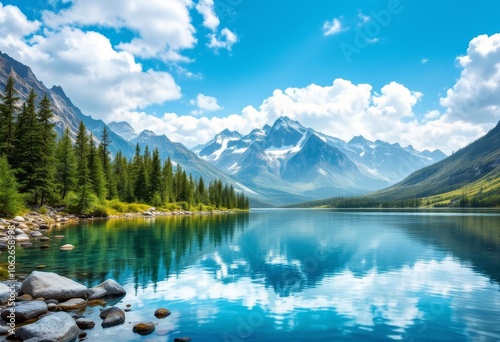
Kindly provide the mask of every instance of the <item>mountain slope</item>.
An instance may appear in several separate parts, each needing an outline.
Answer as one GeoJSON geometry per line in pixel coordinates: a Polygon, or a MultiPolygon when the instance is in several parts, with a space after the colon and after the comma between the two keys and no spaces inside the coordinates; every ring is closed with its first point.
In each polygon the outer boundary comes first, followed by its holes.
{"type": "Polygon", "coordinates": [[[484,136],[440,162],[420,170],[414,173],[399,183],[387,189],[373,193],[372,195],[390,199],[396,199],[420,197],[424,197],[449,192],[463,187],[484,177],[498,177],[500,172],[500,121],[496,127],[484,136]]]}
{"type": "MultiPolygon", "coordinates": [[[[54,117],[52,121],[56,124],[56,130],[61,134],[67,126],[73,137],[76,135],[80,121],[83,121],[88,130],[93,133],[97,142],[102,135],[103,130],[106,125],[102,120],[96,120],[89,116],[84,115],[71,101],[66,95],[61,87],[55,86],[49,89],[40,81],[38,80],[29,67],[13,59],[9,56],[0,52],[0,88],[3,92],[7,78],[12,75],[15,82],[15,86],[19,93],[19,96],[22,102],[27,98],[30,89],[33,89],[37,95],[39,100],[46,94],[52,102],[53,106],[54,117]]],[[[133,146],[114,132],[110,131],[109,136],[111,142],[110,146],[110,150],[113,154],[120,150],[127,156],[132,156],[134,151],[133,146]]]]}
{"type": "Polygon", "coordinates": [[[286,117],[277,118],[273,125],[254,130],[244,136],[239,133],[226,130],[218,134],[210,141],[193,149],[199,156],[237,179],[249,187],[264,192],[279,204],[336,196],[351,196],[386,187],[402,179],[413,171],[445,158],[441,151],[428,152],[418,152],[411,147],[403,148],[397,144],[392,145],[381,141],[372,142],[358,136],[348,143],[304,127],[299,123],[286,117]]]}
{"type": "Polygon", "coordinates": [[[108,127],[114,132],[126,140],[129,141],[135,138],[139,135],[129,123],[123,121],[121,122],[113,122],[115,121],[108,123],[108,127]]]}

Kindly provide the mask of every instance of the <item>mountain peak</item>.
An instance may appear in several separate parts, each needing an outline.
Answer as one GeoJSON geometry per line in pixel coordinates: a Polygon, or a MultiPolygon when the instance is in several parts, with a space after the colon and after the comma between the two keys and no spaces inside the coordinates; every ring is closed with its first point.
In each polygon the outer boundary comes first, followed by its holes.
{"type": "Polygon", "coordinates": [[[356,144],[363,145],[369,142],[368,140],[363,137],[363,135],[358,135],[360,136],[354,136],[348,143],[349,145],[356,144]]]}
{"type": "Polygon", "coordinates": [[[126,140],[129,141],[135,138],[139,135],[130,124],[124,121],[120,122],[112,122],[108,124],[108,127],[114,132],[126,140]]]}

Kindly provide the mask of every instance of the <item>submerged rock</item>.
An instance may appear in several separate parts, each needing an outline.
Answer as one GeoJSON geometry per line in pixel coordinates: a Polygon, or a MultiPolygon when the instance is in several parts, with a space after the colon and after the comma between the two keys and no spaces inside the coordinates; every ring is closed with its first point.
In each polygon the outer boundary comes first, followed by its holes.
{"type": "Polygon", "coordinates": [[[47,299],[53,299],[62,300],[76,298],[81,298],[85,296],[88,288],[70,279],[51,272],[34,271],[23,281],[21,289],[23,293],[28,294],[35,298],[38,297],[43,297],[47,299]]]}
{"type": "Polygon", "coordinates": [[[160,308],[156,310],[154,314],[157,318],[162,319],[168,317],[171,313],[170,311],[164,308],[160,308]]]}
{"type": "Polygon", "coordinates": [[[88,329],[92,329],[95,327],[95,323],[93,320],[85,318],[78,318],[76,321],[77,326],[81,329],[87,330],[88,329]]]}
{"type": "Polygon", "coordinates": [[[155,329],[155,327],[154,323],[150,322],[140,322],[142,323],[135,324],[133,328],[133,332],[144,336],[147,335],[151,334],[155,329]]]}
{"type": "Polygon", "coordinates": [[[74,319],[68,314],[64,312],[58,312],[47,315],[36,322],[19,328],[16,332],[16,337],[24,341],[29,339],[45,341],[62,341],[64,342],[75,341],[78,337],[80,331],[74,319]]]}
{"type": "Polygon", "coordinates": [[[179,338],[174,338],[174,342],[190,342],[191,340],[191,338],[189,337],[177,337],[179,338]]]}
{"type": "Polygon", "coordinates": [[[60,250],[64,250],[67,251],[75,249],[73,248],[75,247],[71,244],[64,244],[66,245],[62,245],[60,248],[60,250]]]}
{"type": "Polygon", "coordinates": [[[104,319],[101,325],[105,328],[110,327],[117,325],[123,324],[125,321],[125,312],[121,309],[117,307],[111,307],[106,309],[104,309],[100,314],[100,318],[104,319]]]}

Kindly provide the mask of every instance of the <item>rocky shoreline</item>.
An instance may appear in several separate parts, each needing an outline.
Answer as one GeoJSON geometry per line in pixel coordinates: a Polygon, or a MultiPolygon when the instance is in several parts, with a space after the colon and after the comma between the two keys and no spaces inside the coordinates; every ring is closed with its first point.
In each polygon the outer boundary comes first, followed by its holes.
{"type": "MultiPolygon", "coordinates": [[[[0,299],[1,303],[0,336],[7,336],[8,341],[59,341],[64,342],[85,340],[88,330],[92,330],[99,323],[104,328],[111,328],[126,323],[126,312],[131,311],[131,305],[125,305],[122,309],[119,305],[126,292],[115,280],[109,279],[89,289],[85,286],[70,279],[51,272],[34,271],[21,282],[17,281],[0,282],[0,299]],[[101,310],[99,316],[102,321],[96,322],[81,315],[89,308],[97,308],[101,310]]],[[[132,332],[143,336],[153,333],[160,320],[169,316],[171,312],[164,308],[160,308],[150,315],[157,319],[153,321],[137,322],[131,327],[132,332]]],[[[189,337],[177,337],[173,341],[182,342],[190,341],[189,337]]]]}

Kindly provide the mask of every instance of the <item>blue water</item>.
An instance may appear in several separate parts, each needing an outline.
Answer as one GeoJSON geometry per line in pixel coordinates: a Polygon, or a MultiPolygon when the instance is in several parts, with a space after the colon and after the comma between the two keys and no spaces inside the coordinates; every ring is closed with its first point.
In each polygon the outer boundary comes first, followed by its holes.
{"type": "Polygon", "coordinates": [[[28,274],[40,264],[46,265],[45,271],[54,271],[90,286],[110,277],[123,284],[128,293],[116,306],[131,305],[125,325],[102,330],[98,316],[100,307],[88,308],[82,314],[97,321],[96,327],[88,332],[87,341],[103,341],[120,336],[119,341],[173,341],[174,337],[188,336],[197,341],[500,341],[500,212],[286,210],[255,210],[250,213],[219,216],[102,221],[52,229],[48,236],[64,234],[65,240],[52,239],[50,250],[18,248],[18,274],[28,274]],[[132,333],[132,325],[141,321],[157,322],[156,332],[144,337],[132,333]],[[158,307],[167,307],[173,314],[162,321],[152,315],[158,307]],[[69,242],[77,247],[72,251],[61,251],[56,247],[69,242]]]}

